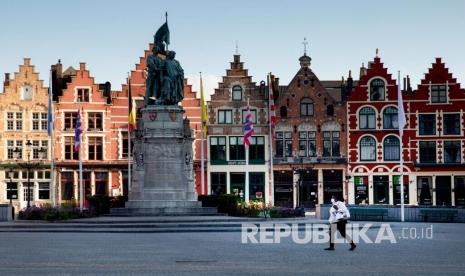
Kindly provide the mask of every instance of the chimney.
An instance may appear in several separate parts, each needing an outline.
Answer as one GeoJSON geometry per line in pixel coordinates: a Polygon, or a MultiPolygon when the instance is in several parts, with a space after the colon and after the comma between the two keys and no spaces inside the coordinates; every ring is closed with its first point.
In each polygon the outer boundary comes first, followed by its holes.
{"type": "Polygon", "coordinates": [[[364,63],[362,63],[362,65],[360,69],[360,74],[359,79],[360,79],[367,74],[367,69],[364,65],[364,63]]]}
{"type": "Polygon", "coordinates": [[[5,89],[8,85],[9,87],[10,81],[10,73],[5,73],[5,77],[3,89],[3,92],[5,92],[5,89]]]}
{"type": "Polygon", "coordinates": [[[81,72],[86,70],[86,64],[87,63],[83,62],[78,63],[80,64],[80,70],[81,72]]]}

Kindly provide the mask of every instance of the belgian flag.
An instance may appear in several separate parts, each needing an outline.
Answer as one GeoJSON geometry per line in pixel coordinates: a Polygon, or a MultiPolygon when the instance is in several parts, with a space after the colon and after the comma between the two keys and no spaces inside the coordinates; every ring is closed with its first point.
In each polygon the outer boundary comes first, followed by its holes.
{"type": "Polygon", "coordinates": [[[136,113],[135,106],[132,99],[131,84],[130,78],[128,81],[128,108],[129,106],[128,128],[129,132],[131,132],[136,129],[136,113]]]}

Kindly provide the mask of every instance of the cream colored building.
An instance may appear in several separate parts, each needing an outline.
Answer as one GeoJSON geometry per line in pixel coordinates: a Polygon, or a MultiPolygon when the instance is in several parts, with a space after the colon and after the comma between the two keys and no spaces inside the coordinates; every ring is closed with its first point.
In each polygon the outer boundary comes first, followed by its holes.
{"type": "Polygon", "coordinates": [[[50,147],[51,142],[47,132],[48,89],[39,78],[39,74],[35,72],[29,58],[24,58],[23,64],[19,66],[19,72],[14,72],[14,77],[10,79],[9,74],[5,74],[4,89],[0,96],[0,203],[10,202],[10,196],[17,212],[27,206],[27,195],[30,190],[30,206],[51,203],[55,192],[51,183],[50,156],[50,147]],[[27,172],[30,167],[29,181],[27,172]],[[28,190],[28,182],[30,187],[28,190]]]}

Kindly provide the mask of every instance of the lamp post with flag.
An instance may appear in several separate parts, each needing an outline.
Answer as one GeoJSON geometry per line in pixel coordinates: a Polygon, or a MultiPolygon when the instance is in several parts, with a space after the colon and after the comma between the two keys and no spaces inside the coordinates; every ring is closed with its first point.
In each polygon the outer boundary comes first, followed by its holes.
{"type": "Polygon", "coordinates": [[[82,170],[82,153],[81,149],[82,141],[82,131],[81,116],[81,112],[80,103],[78,100],[78,111],[76,121],[75,134],[74,147],[74,151],[78,153],[79,155],[79,207],[82,212],[83,209],[83,197],[82,170]]]}
{"type": "Polygon", "coordinates": [[[404,108],[402,95],[401,88],[401,84],[400,71],[398,71],[398,125],[400,140],[400,178],[399,182],[400,186],[400,191],[401,213],[401,220],[403,223],[404,219],[404,194],[403,171],[403,130],[406,124],[406,120],[404,108]]]}
{"type": "Polygon", "coordinates": [[[245,182],[245,195],[244,197],[246,201],[248,200],[249,190],[249,153],[250,139],[253,134],[254,134],[253,121],[252,114],[250,110],[250,101],[248,96],[247,99],[247,104],[245,121],[244,126],[244,140],[243,138],[244,144],[246,161],[245,182]]]}

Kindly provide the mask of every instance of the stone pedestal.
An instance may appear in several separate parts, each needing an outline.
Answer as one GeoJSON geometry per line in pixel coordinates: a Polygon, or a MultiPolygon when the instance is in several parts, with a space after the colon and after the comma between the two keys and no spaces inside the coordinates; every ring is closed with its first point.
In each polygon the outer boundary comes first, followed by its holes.
{"type": "Polygon", "coordinates": [[[134,143],[133,151],[132,184],[129,191],[129,200],[126,204],[126,208],[113,209],[111,214],[128,215],[203,215],[216,213],[216,208],[202,208],[200,203],[196,198],[193,174],[193,158],[192,147],[193,139],[188,120],[183,118],[184,110],[179,106],[148,106],[142,110],[142,119],[138,126],[138,130],[132,139],[134,143]]]}

